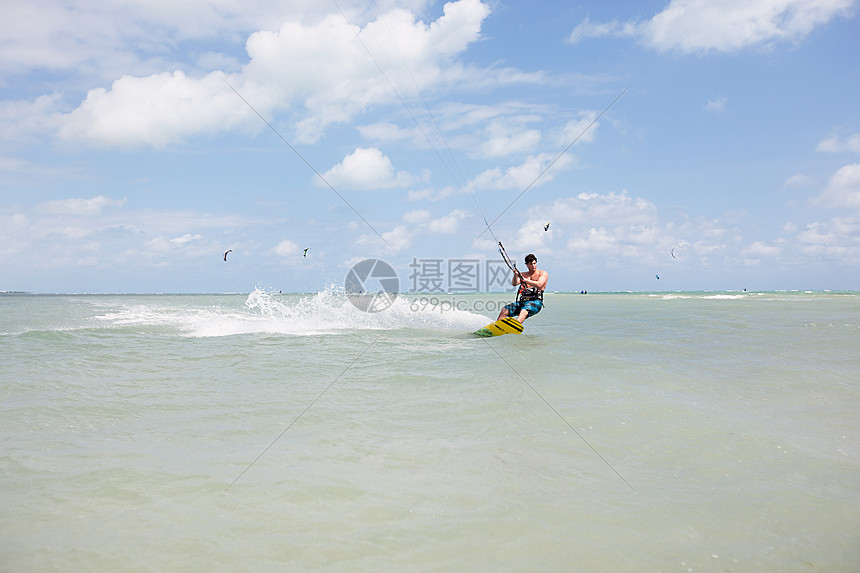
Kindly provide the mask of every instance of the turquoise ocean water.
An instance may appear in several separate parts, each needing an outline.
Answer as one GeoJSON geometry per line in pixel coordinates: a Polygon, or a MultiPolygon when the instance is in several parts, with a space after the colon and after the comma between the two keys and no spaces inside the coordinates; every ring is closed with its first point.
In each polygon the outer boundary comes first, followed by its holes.
{"type": "Polygon", "coordinates": [[[484,340],[467,334],[488,322],[510,295],[406,296],[379,314],[361,312],[336,290],[306,296],[257,292],[235,295],[0,296],[0,571],[743,571],[860,571],[860,297],[854,292],[548,294],[545,311],[526,322],[525,333],[484,340]]]}

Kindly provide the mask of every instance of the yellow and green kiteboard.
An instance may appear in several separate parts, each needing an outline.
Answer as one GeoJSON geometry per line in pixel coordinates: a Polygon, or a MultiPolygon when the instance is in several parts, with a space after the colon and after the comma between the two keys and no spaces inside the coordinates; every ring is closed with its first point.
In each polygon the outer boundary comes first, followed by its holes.
{"type": "Polygon", "coordinates": [[[514,333],[519,334],[523,332],[524,326],[516,318],[510,317],[506,317],[488,325],[474,332],[474,334],[484,337],[500,336],[505,334],[514,333]]]}

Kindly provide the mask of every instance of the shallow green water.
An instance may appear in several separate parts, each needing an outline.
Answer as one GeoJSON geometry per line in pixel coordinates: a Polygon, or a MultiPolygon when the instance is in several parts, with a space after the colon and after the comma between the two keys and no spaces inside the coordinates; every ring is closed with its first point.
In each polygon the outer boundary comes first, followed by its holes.
{"type": "Polygon", "coordinates": [[[427,306],[416,294],[377,314],[360,313],[340,294],[278,295],[256,292],[246,295],[1,296],[0,309],[0,472],[4,492],[0,514],[0,570],[20,570],[487,571],[848,571],[860,568],[860,298],[854,293],[685,293],[548,295],[545,311],[526,322],[526,334],[484,340],[467,334],[493,319],[506,295],[448,295],[427,306]]]}

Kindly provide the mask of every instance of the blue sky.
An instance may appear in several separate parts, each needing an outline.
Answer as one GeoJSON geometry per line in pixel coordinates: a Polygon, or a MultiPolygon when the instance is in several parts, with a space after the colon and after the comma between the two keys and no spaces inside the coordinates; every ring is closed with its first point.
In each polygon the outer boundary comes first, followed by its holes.
{"type": "Polygon", "coordinates": [[[342,283],[352,263],[380,257],[396,268],[407,291],[412,261],[498,259],[493,235],[519,260],[531,251],[550,275],[549,290],[860,289],[860,3],[856,0],[792,0],[587,2],[282,0],[86,1],[3,0],[0,34],[0,290],[43,292],[248,292],[257,288],[309,293],[342,283]],[[489,234],[481,231],[502,212],[489,234]]]}

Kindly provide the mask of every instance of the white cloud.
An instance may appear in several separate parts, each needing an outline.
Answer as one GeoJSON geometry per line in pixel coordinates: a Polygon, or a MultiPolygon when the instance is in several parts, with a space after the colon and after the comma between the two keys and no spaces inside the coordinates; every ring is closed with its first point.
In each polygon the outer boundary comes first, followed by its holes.
{"type": "Polygon", "coordinates": [[[860,164],[855,163],[844,166],[837,171],[831,178],[826,189],[819,195],[811,200],[813,204],[825,207],[831,207],[855,209],[860,208],[860,164]]]}
{"type": "MultiPolygon", "coordinates": [[[[467,188],[476,190],[487,189],[502,190],[509,189],[524,190],[531,185],[540,186],[550,182],[557,172],[570,168],[578,163],[576,157],[569,152],[559,155],[555,153],[544,153],[527,157],[521,164],[509,167],[503,170],[499,167],[488,169],[477,175],[467,188]]],[[[524,152],[537,146],[543,138],[538,130],[512,128],[509,124],[509,119],[497,119],[489,125],[490,138],[479,146],[484,157],[499,157],[524,152]]],[[[579,143],[593,141],[598,125],[594,120],[597,114],[593,112],[581,112],[579,119],[569,121],[552,137],[558,140],[559,145],[569,146],[573,142],[579,143]]],[[[497,116],[504,112],[500,109],[482,108],[477,111],[479,116],[497,116]]],[[[519,115],[521,121],[534,121],[538,116],[533,115],[525,116],[519,115]]]]}
{"type": "Polygon", "coordinates": [[[781,247],[776,245],[771,245],[761,241],[757,241],[741,249],[740,255],[750,259],[771,258],[778,257],[781,253],[781,247]]]}
{"type": "MultiPolygon", "coordinates": [[[[447,168],[454,170],[458,167],[452,164],[448,150],[459,151],[472,158],[491,159],[501,158],[533,152],[541,143],[544,137],[541,130],[529,126],[543,121],[558,111],[537,105],[512,102],[496,105],[463,104],[450,102],[440,104],[433,110],[432,115],[420,112],[416,121],[421,121],[421,128],[414,126],[407,129],[395,124],[387,122],[365,125],[358,128],[362,136],[375,142],[388,143],[407,141],[418,148],[433,148],[440,155],[447,168]]],[[[573,135],[566,133],[581,125],[581,120],[569,122],[564,130],[556,128],[558,121],[553,115],[551,121],[553,137],[560,145],[565,144],[581,132],[581,128],[573,135]]],[[[585,111],[582,116],[588,116],[590,121],[595,114],[585,111]]],[[[592,140],[591,129],[582,140],[592,140]]]]}
{"type": "Polygon", "coordinates": [[[527,129],[521,126],[512,126],[500,121],[493,121],[487,128],[488,137],[479,148],[479,156],[486,158],[495,158],[524,153],[534,149],[541,139],[540,131],[533,129],[527,129]]]}
{"type": "Polygon", "coordinates": [[[815,179],[807,175],[798,173],[788,178],[783,184],[784,187],[789,188],[801,188],[813,186],[815,183],[815,179]]]}
{"type": "Polygon", "coordinates": [[[539,251],[544,254],[548,254],[551,250],[547,244],[552,240],[555,230],[544,231],[544,226],[550,217],[548,216],[544,217],[542,216],[546,211],[543,207],[539,206],[529,210],[529,215],[527,220],[518,230],[513,246],[520,250],[533,251],[539,251]]]}
{"type": "MultiPolygon", "coordinates": [[[[335,188],[346,188],[366,190],[401,188],[411,185],[419,179],[404,171],[396,171],[390,159],[377,148],[357,148],[354,152],[346,156],[342,161],[323,174],[324,179],[335,188]]],[[[315,177],[315,184],[320,187],[325,184],[315,177]]]]}
{"type": "Polygon", "coordinates": [[[545,153],[527,158],[522,164],[512,166],[503,171],[499,168],[489,169],[478,175],[472,182],[469,187],[476,190],[487,189],[503,190],[508,189],[524,190],[530,185],[540,186],[552,180],[554,173],[571,165],[575,162],[570,155],[566,154],[558,158],[549,170],[538,179],[539,176],[557,156],[545,153]]]}
{"type": "Polygon", "coordinates": [[[827,222],[815,222],[807,225],[806,229],[797,235],[798,249],[802,254],[813,257],[822,257],[830,259],[837,259],[845,263],[854,264],[860,263],[860,220],[850,217],[844,218],[834,218],[827,222]]]}
{"type": "Polygon", "coordinates": [[[855,5],[855,0],[734,0],[723,2],[714,2],[710,0],[672,0],[666,8],[649,20],[642,21],[612,22],[604,24],[592,23],[587,19],[573,30],[568,40],[574,43],[585,38],[605,36],[624,37],[636,36],[647,45],[659,51],[675,51],[690,53],[713,51],[732,52],[755,46],[767,46],[780,41],[796,42],[807,36],[811,31],[837,17],[850,15],[855,5]]]}
{"type": "Polygon", "coordinates": [[[611,193],[604,195],[596,193],[582,193],[575,197],[555,202],[551,210],[553,220],[575,223],[603,223],[610,222],[614,224],[637,225],[651,223],[656,220],[657,208],[652,202],[642,198],[631,198],[624,189],[621,193],[611,193]]]}
{"type": "Polygon", "coordinates": [[[125,0],[117,2],[93,2],[89,0],[3,0],[4,18],[0,19],[0,36],[4,41],[4,49],[0,51],[0,70],[9,73],[21,73],[29,69],[69,70],[105,79],[115,78],[117,69],[151,69],[169,59],[182,56],[189,42],[203,42],[216,37],[228,37],[240,42],[250,31],[275,28],[287,16],[301,15],[307,21],[317,20],[331,9],[329,5],[313,0],[285,0],[278,2],[267,0],[184,0],[180,3],[148,0],[125,0]]]}
{"type": "Polygon", "coordinates": [[[456,232],[460,221],[464,219],[468,216],[464,211],[458,210],[453,210],[448,215],[435,219],[430,220],[426,223],[426,227],[431,233],[440,234],[452,234],[456,232]]]}
{"type": "Polygon", "coordinates": [[[648,225],[621,225],[613,227],[603,226],[589,228],[583,232],[578,233],[566,245],[573,257],[582,258],[596,257],[610,262],[624,260],[640,263],[653,264],[662,261],[668,263],[672,240],[668,240],[666,229],[656,222],[648,225]]]}
{"type": "Polygon", "coordinates": [[[724,111],[728,100],[724,97],[719,97],[715,99],[709,99],[704,108],[707,111],[716,113],[720,113],[724,111]]]}
{"type": "Polygon", "coordinates": [[[0,102],[0,138],[10,141],[26,141],[34,136],[38,136],[51,132],[57,128],[62,101],[62,94],[54,93],[37,97],[33,101],[21,100],[0,102]]]}
{"type": "Polygon", "coordinates": [[[594,140],[599,123],[595,121],[598,113],[593,112],[582,112],[580,119],[567,122],[564,127],[562,133],[563,138],[561,142],[563,145],[567,145],[574,141],[578,144],[585,142],[590,142],[594,140]]]}
{"type": "Polygon", "coordinates": [[[215,238],[207,240],[206,235],[259,226],[260,221],[234,215],[217,215],[187,211],[175,211],[121,208],[127,200],[98,196],[93,198],[56,200],[39,204],[26,211],[0,216],[0,237],[5,247],[0,259],[5,264],[25,264],[35,268],[98,266],[107,268],[116,265],[132,264],[136,267],[151,265],[183,264],[193,257],[221,257],[223,251],[215,238]],[[21,257],[22,253],[39,253],[38,257],[21,257]],[[77,256],[82,253],[90,253],[86,256],[77,256]]]}
{"type": "Polygon", "coordinates": [[[854,4],[853,0],[736,0],[732,2],[715,3],[708,0],[673,0],[667,8],[645,25],[644,36],[645,42],[661,51],[674,50],[688,52],[712,50],[729,52],[781,40],[796,41],[802,39],[815,28],[826,23],[836,16],[847,14],[854,4]]]}
{"type": "Polygon", "coordinates": [[[634,21],[620,22],[616,20],[606,23],[593,23],[587,16],[586,19],[582,22],[572,31],[567,40],[570,43],[576,43],[584,39],[607,36],[620,37],[632,37],[639,34],[638,26],[634,21]]]}
{"type": "MultiPolygon", "coordinates": [[[[164,254],[181,252],[185,255],[195,256],[203,253],[208,246],[194,245],[203,238],[201,234],[193,234],[187,233],[177,237],[170,238],[164,235],[160,235],[152,238],[144,242],[144,248],[139,253],[140,259],[150,259],[155,256],[161,259],[157,264],[161,265],[166,262],[163,258],[164,254]]],[[[99,250],[101,247],[100,242],[93,241],[93,243],[99,250]]],[[[111,254],[106,253],[105,256],[110,258],[111,254]]]]}
{"type": "MultiPolygon", "coordinates": [[[[329,125],[346,122],[371,106],[398,101],[386,78],[397,76],[380,74],[377,64],[389,66],[405,57],[421,66],[424,82],[434,83],[469,80],[452,58],[480,37],[480,27],[490,9],[478,0],[461,0],[444,5],[444,14],[431,24],[424,24],[407,11],[395,9],[360,28],[350,25],[339,12],[309,24],[291,18],[276,31],[261,30],[249,35],[246,45],[248,60],[241,72],[229,76],[230,83],[266,119],[299,106],[304,109],[289,138],[304,143],[315,143],[329,125]],[[398,44],[394,44],[388,27],[397,30],[398,44]],[[369,58],[365,46],[375,54],[369,58]]],[[[260,129],[254,113],[222,81],[226,76],[221,70],[204,74],[181,71],[183,64],[172,64],[175,71],[141,75],[124,75],[108,88],[90,89],[81,105],[70,114],[54,114],[61,137],[102,145],[162,147],[196,134],[212,134],[233,129],[243,123],[260,129]]]]}
{"type": "Polygon", "coordinates": [[[90,90],[81,106],[65,117],[59,135],[67,140],[83,140],[94,144],[125,146],[145,145],[160,147],[199,133],[212,133],[236,126],[253,114],[235,95],[224,82],[224,75],[220,72],[212,73],[201,79],[190,78],[180,71],[141,78],[126,76],[113,83],[110,91],[100,88],[90,90]]]}
{"type": "Polygon", "coordinates": [[[416,210],[405,213],[403,217],[404,221],[411,224],[417,224],[422,223],[430,219],[431,215],[429,211],[425,210],[416,210]]]}
{"type": "Polygon", "coordinates": [[[409,129],[405,129],[398,125],[388,122],[382,122],[368,125],[358,126],[357,128],[362,137],[373,141],[388,142],[396,142],[413,139],[418,139],[419,135],[417,128],[409,129]]]}
{"type": "Polygon", "coordinates": [[[586,230],[584,234],[580,234],[575,238],[568,242],[567,247],[574,255],[588,254],[596,252],[606,254],[618,251],[618,245],[621,239],[604,227],[593,227],[586,230]]]}
{"type": "Polygon", "coordinates": [[[89,216],[99,215],[105,207],[114,206],[116,207],[121,206],[126,202],[126,199],[117,200],[102,196],[98,196],[88,199],[75,198],[71,199],[49,201],[41,204],[36,207],[37,212],[56,215],[66,215],[89,216]]]}
{"type": "Polygon", "coordinates": [[[409,201],[418,201],[425,200],[435,202],[445,199],[453,194],[462,192],[457,188],[449,186],[437,191],[435,188],[429,188],[418,190],[410,190],[407,197],[409,201]]]}
{"type": "Polygon", "coordinates": [[[548,233],[543,231],[544,222],[550,219],[553,232],[567,229],[572,238],[565,243],[572,257],[585,258],[596,255],[617,259],[655,260],[679,242],[659,221],[656,206],[648,200],[631,197],[626,190],[619,193],[611,193],[604,195],[596,193],[583,193],[578,196],[556,201],[545,211],[530,217],[527,225],[520,229],[520,236],[524,241],[524,247],[538,247],[548,233]],[[528,237],[533,240],[529,244],[528,237]]]}
{"type": "MultiPolygon", "coordinates": [[[[405,225],[400,225],[387,232],[382,233],[382,236],[390,248],[389,252],[397,253],[410,247],[415,234],[415,230],[409,228],[405,225]]],[[[360,240],[356,242],[360,244],[367,241],[360,240]]],[[[375,237],[366,236],[372,241],[375,237]]]]}
{"type": "MultiPolygon", "coordinates": [[[[706,219],[686,220],[681,226],[661,219],[656,204],[644,198],[632,196],[625,190],[619,193],[585,193],[530,208],[526,221],[520,227],[511,249],[549,253],[575,260],[580,264],[615,266],[623,264],[644,265],[698,264],[707,266],[714,256],[728,254],[730,247],[726,240],[731,230],[718,220],[706,219]],[[543,231],[547,220],[551,223],[549,231],[543,231]],[[674,259],[671,253],[676,250],[674,259]]],[[[756,245],[750,253],[764,253],[762,245],[756,245]]],[[[740,235],[730,239],[740,248],[740,235]]]]}
{"type": "MultiPolygon", "coordinates": [[[[461,210],[456,209],[443,216],[433,219],[430,212],[425,210],[415,210],[405,213],[402,218],[404,223],[396,226],[392,229],[381,234],[388,244],[387,252],[394,254],[410,247],[415,237],[426,235],[452,234],[457,232],[460,221],[468,218],[468,214],[461,210]]],[[[374,248],[380,248],[379,238],[374,234],[365,234],[358,239],[357,244],[374,248]]]]}
{"type": "Polygon", "coordinates": [[[707,240],[704,239],[693,242],[691,245],[694,253],[704,265],[709,264],[711,258],[717,255],[725,254],[728,250],[728,245],[723,242],[713,242],[716,240],[707,240]]]}
{"type": "Polygon", "coordinates": [[[843,139],[836,134],[820,142],[815,150],[821,152],[827,152],[834,153],[843,152],[860,153],[860,132],[849,136],[843,139]]]}
{"type": "Polygon", "coordinates": [[[292,240],[286,239],[281,242],[269,251],[272,254],[283,257],[293,257],[302,253],[303,250],[292,240]]]}
{"type": "MultiPolygon", "coordinates": [[[[251,60],[245,72],[288,102],[302,101],[308,115],[296,125],[296,136],[300,142],[311,143],[319,139],[324,129],[333,123],[346,122],[365,109],[375,104],[396,102],[397,98],[388,81],[396,81],[397,75],[390,67],[403,58],[416,64],[422,71],[421,76],[426,83],[445,81],[446,70],[451,58],[479,38],[481,23],[489,13],[489,8],[477,0],[462,0],[444,5],[444,15],[428,25],[416,20],[413,15],[402,10],[393,10],[368,23],[363,29],[357,29],[346,22],[340,14],[333,15],[314,26],[304,26],[288,21],[277,34],[264,31],[253,34],[248,42],[248,52],[251,60]],[[390,29],[397,30],[398,44],[392,43],[390,29]],[[381,75],[378,66],[382,66],[388,73],[381,75]],[[365,47],[374,55],[368,58],[365,47]]],[[[415,89],[412,85],[398,89],[411,94],[415,89]]]]}
{"type": "Polygon", "coordinates": [[[194,234],[186,233],[184,235],[170,239],[170,242],[176,245],[182,245],[190,242],[195,241],[202,239],[202,234],[194,234]]]}

